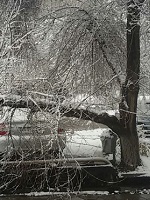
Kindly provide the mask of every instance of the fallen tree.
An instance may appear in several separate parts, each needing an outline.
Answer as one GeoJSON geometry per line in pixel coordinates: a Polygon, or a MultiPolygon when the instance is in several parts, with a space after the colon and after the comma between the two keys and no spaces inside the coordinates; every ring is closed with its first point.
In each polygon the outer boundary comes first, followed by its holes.
{"type": "MultiPolygon", "coordinates": [[[[83,21],[87,20],[88,24],[81,21],[79,22],[84,24],[83,29],[87,31],[92,35],[94,43],[98,41],[99,47],[106,62],[109,67],[110,71],[117,75],[117,82],[119,83],[121,90],[121,101],[119,107],[120,119],[118,119],[114,116],[111,116],[105,113],[98,114],[87,109],[81,109],[81,107],[74,108],[72,105],[65,106],[60,103],[59,106],[57,101],[50,101],[46,102],[39,99],[24,99],[2,98],[0,102],[2,106],[8,106],[14,108],[29,108],[34,111],[41,110],[45,110],[53,113],[57,112],[61,113],[61,116],[71,117],[75,117],[80,119],[89,120],[106,125],[110,128],[120,137],[121,143],[121,163],[124,168],[131,170],[135,169],[140,163],[139,148],[138,133],[137,135],[136,124],[137,101],[139,90],[140,62],[140,24],[139,26],[140,18],[140,10],[144,0],[135,1],[131,0],[127,2],[127,30],[127,64],[125,67],[126,71],[126,75],[125,82],[122,84],[117,71],[108,58],[106,50],[107,50],[107,45],[104,45],[106,41],[102,38],[99,26],[97,26],[97,20],[82,9],[77,9],[77,14],[82,13],[85,18],[83,16],[83,21]]],[[[53,71],[57,73],[57,69],[61,66],[63,68],[66,64],[66,62],[63,63],[60,57],[65,58],[62,53],[64,49],[68,52],[64,55],[68,55],[71,57],[76,54],[69,54],[73,48],[73,43],[75,51],[78,45],[74,42],[71,42],[67,50],[67,44],[66,40],[65,43],[59,51],[56,66],[53,71]],[[70,45],[72,49],[70,51],[70,45]]],[[[90,75],[88,73],[85,81],[89,81],[88,77],[90,75]]],[[[70,58],[67,57],[67,61],[70,65],[70,58]]],[[[66,79],[68,79],[68,75],[67,73],[66,79]]],[[[76,37],[74,36],[76,41],[76,37]]],[[[101,81],[99,78],[99,82],[101,81]]]]}
{"type": "MultiPolygon", "coordinates": [[[[71,107],[71,104],[69,107],[61,105],[59,105],[59,111],[61,115],[62,116],[80,118],[78,119],[88,120],[92,121],[96,123],[100,123],[106,125],[116,133],[119,135],[122,135],[122,131],[123,127],[120,123],[116,116],[110,115],[109,114],[105,112],[100,114],[98,114],[87,109],[75,108],[71,107]]],[[[58,106],[57,102],[46,102],[38,100],[34,101],[30,99],[26,100],[21,99],[19,100],[15,98],[9,99],[6,97],[0,99],[0,105],[3,106],[8,106],[12,108],[29,108],[34,112],[42,110],[46,110],[48,112],[52,113],[56,112],[58,106]]]]}

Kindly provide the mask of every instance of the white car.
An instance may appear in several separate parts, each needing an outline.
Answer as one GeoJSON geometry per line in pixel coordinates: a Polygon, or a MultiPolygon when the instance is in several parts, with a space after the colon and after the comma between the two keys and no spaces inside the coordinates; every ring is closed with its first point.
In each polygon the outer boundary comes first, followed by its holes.
{"type": "Polygon", "coordinates": [[[66,139],[66,135],[64,130],[60,127],[56,126],[56,129],[52,123],[51,117],[49,113],[38,112],[31,115],[30,109],[9,109],[6,107],[1,111],[0,128],[0,151],[2,159],[7,158],[11,160],[21,159],[25,160],[36,159],[49,159],[56,156],[60,155],[65,147],[66,139]]]}

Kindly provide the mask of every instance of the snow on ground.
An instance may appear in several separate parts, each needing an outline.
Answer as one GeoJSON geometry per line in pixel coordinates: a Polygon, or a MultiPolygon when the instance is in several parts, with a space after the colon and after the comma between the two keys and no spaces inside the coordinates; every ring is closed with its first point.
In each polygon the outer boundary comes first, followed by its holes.
{"type": "Polygon", "coordinates": [[[143,175],[148,176],[150,176],[150,138],[143,137],[145,136],[143,135],[139,138],[140,148],[140,153],[141,163],[142,165],[137,168],[134,173],[138,173],[142,175],[143,177],[143,175]]]}
{"type": "Polygon", "coordinates": [[[126,174],[130,175],[128,174],[135,175],[133,174],[140,176],[147,176],[145,177],[150,176],[150,158],[145,156],[141,156],[140,159],[141,157],[141,163],[142,165],[136,168],[135,171],[131,171],[122,173],[119,173],[119,176],[122,176],[124,174],[125,175],[126,174]]]}
{"type": "MultiPolygon", "coordinates": [[[[68,194],[65,192],[55,192],[51,191],[53,192],[32,192],[23,194],[19,194],[21,197],[21,195],[30,196],[43,196],[56,195],[61,195],[59,194],[64,195],[68,194]]],[[[76,192],[69,192],[68,195],[80,195],[78,194],[83,195],[88,195],[86,194],[95,195],[107,195],[110,193],[107,191],[80,191],[76,192]]]]}
{"type": "Polygon", "coordinates": [[[146,176],[150,176],[150,157],[145,156],[141,156],[142,166],[138,167],[139,170],[142,174],[142,172],[145,173],[146,176]]]}
{"type": "Polygon", "coordinates": [[[125,173],[128,174],[136,174],[138,175],[139,173],[139,176],[150,176],[150,138],[143,137],[145,136],[141,134],[140,133],[141,137],[139,138],[140,148],[140,154],[141,162],[141,166],[137,167],[138,168],[134,171],[128,172],[125,173]]]}

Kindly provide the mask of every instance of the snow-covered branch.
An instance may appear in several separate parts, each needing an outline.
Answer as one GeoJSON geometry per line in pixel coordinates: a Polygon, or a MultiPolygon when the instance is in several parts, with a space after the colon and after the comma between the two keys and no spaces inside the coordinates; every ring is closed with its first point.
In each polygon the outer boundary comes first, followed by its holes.
{"type": "MultiPolygon", "coordinates": [[[[88,109],[74,108],[70,105],[70,106],[59,105],[59,111],[61,114],[61,116],[72,117],[73,117],[85,120],[89,120],[94,122],[103,124],[107,126],[112,129],[112,130],[118,134],[120,134],[121,126],[119,121],[116,116],[112,115],[110,115],[105,111],[104,113],[100,113],[100,114],[93,111],[89,111],[88,109]]],[[[29,108],[34,111],[43,110],[45,110],[51,113],[55,112],[58,106],[58,102],[50,101],[45,101],[41,99],[35,101],[31,101],[33,100],[29,98],[27,99],[21,99],[23,98],[18,99],[15,97],[10,98],[5,97],[1,97],[0,102],[1,106],[8,106],[14,108],[29,108]]]]}

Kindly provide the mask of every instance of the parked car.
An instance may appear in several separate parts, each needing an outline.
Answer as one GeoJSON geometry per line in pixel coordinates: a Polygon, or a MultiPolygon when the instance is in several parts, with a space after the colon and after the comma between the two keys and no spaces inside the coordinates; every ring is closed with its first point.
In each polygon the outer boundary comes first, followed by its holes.
{"type": "Polygon", "coordinates": [[[113,190],[115,186],[114,182],[118,180],[117,171],[113,165],[111,161],[106,158],[106,154],[114,154],[114,148],[112,142],[114,138],[109,129],[95,128],[97,129],[76,130],[71,136],[67,134],[67,139],[66,146],[63,152],[66,159],[62,159],[63,166],[59,167],[59,171],[62,171],[56,176],[58,184],[61,179],[61,185],[64,187],[59,189],[64,191],[64,188],[69,188],[70,191],[77,190],[87,190],[85,191],[94,190],[99,190],[100,187],[103,190],[113,190]],[[69,181],[67,180],[69,176],[69,181]],[[103,145],[104,143],[105,141],[105,145],[103,145]]]}
{"type": "Polygon", "coordinates": [[[1,112],[0,119],[0,152],[2,156],[11,160],[18,159],[22,159],[26,160],[31,159],[48,159],[53,157],[57,157],[65,147],[66,138],[65,131],[60,127],[53,127],[51,123],[50,114],[45,112],[38,112],[31,114],[31,111],[28,109],[9,109],[5,106],[1,112]]]}
{"type": "Polygon", "coordinates": [[[150,138],[150,120],[149,116],[138,116],[137,119],[137,124],[138,130],[140,130],[140,132],[143,132],[141,133],[145,136],[143,137],[150,138]]]}

